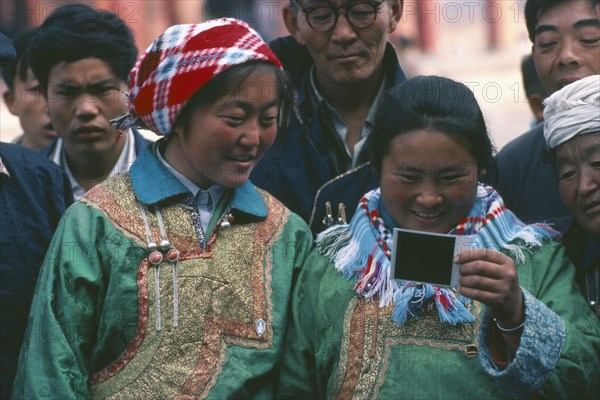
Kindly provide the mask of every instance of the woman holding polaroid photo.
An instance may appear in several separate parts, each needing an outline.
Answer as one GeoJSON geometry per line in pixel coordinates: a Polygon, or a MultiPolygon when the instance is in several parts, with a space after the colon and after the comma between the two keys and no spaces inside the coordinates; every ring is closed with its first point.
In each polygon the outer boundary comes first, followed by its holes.
{"type": "Polygon", "coordinates": [[[524,225],[504,204],[493,188],[479,182],[494,167],[492,146],[479,105],[470,90],[464,85],[442,77],[415,77],[388,90],[379,105],[371,139],[372,163],[380,177],[380,188],[364,195],[350,224],[335,226],[319,235],[300,275],[292,301],[293,327],[288,334],[278,394],[282,397],[303,398],[478,398],[535,397],[596,398],[600,390],[600,325],[575,287],[573,269],[551,227],[524,225]],[[458,289],[389,278],[393,228],[441,234],[472,236],[472,247],[459,253],[453,261],[461,266],[458,289]]]}

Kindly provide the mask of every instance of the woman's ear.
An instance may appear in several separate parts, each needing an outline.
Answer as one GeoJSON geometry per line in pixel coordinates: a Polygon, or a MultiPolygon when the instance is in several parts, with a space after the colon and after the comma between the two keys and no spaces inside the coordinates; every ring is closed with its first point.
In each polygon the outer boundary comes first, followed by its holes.
{"type": "Polygon", "coordinates": [[[15,94],[10,90],[5,90],[3,94],[3,99],[9,111],[12,115],[18,116],[18,111],[15,105],[16,105],[16,101],[15,94]]]}
{"type": "Polygon", "coordinates": [[[182,118],[183,114],[180,114],[180,115],[176,120],[172,126],[169,134],[168,137],[172,137],[178,135],[179,135],[183,136],[184,130],[184,124],[183,120],[186,118],[182,118]]]}

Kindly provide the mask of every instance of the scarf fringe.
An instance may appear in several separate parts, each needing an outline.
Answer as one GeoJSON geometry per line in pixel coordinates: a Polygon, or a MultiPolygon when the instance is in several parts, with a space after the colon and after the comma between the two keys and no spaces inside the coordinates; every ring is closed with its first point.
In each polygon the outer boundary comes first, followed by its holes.
{"type": "Polygon", "coordinates": [[[342,251],[337,253],[334,258],[334,262],[337,270],[343,272],[345,275],[350,276],[358,270],[364,268],[367,262],[368,255],[360,253],[360,244],[355,239],[351,239],[347,245],[342,248],[342,251]]]}
{"type": "Polygon", "coordinates": [[[451,290],[439,287],[435,295],[435,302],[441,322],[450,324],[454,326],[460,324],[474,322],[475,318],[468,310],[463,302],[458,298],[460,297],[467,300],[462,296],[457,297],[455,293],[451,290]]]}
{"type": "Polygon", "coordinates": [[[492,235],[502,236],[502,239],[506,241],[505,245],[501,247],[497,246],[495,241],[483,241],[483,243],[476,243],[476,247],[485,248],[491,248],[497,251],[506,250],[514,260],[517,266],[526,262],[526,252],[531,253],[536,248],[541,246],[543,241],[552,239],[560,236],[560,233],[547,225],[536,224],[534,225],[518,226],[514,228],[510,236],[501,235],[500,231],[494,228],[490,225],[485,225],[482,230],[482,236],[486,236],[489,231],[493,230],[492,235]],[[508,243],[508,241],[513,241],[517,239],[516,243],[508,243]]]}
{"type": "Polygon", "coordinates": [[[404,325],[410,315],[417,320],[419,315],[426,311],[424,308],[427,288],[426,285],[418,285],[413,282],[408,282],[399,290],[394,295],[394,300],[395,306],[392,315],[393,320],[400,325],[404,325]]]}
{"type": "Polygon", "coordinates": [[[359,243],[353,237],[349,229],[348,225],[335,225],[317,235],[315,242],[317,248],[321,254],[334,263],[336,269],[342,273],[346,279],[350,279],[355,275],[355,271],[365,265],[368,257],[368,255],[361,256],[359,243]],[[350,267],[355,265],[355,268],[350,267]]]}
{"type": "Polygon", "coordinates": [[[398,283],[394,279],[390,279],[386,275],[385,280],[381,286],[382,286],[380,298],[380,307],[385,307],[390,306],[393,302],[396,294],[400,289],[398,283]]]}
{"type": "Polygon", "coordinates": [[[337,253],[351,241],[352,235],[348,228],[348,225],[335,225],[318,234],[315,240],[315,245],[323,255],[330,259],[334,259],[337,253]]]}

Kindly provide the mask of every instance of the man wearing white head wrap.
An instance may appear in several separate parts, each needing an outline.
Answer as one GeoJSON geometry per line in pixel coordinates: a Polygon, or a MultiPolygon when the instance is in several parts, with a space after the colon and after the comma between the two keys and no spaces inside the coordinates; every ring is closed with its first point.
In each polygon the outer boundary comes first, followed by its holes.
{"type": "Polygon", "coordinates": [[[576,136],[600,131],[600,75],[593,75],[568,85],[553,94],[544,101],[544,137],[549,148],[553,149],[576,136]]]}
{"type": "Polygon", "coordinates": [[[567,253],[577,268],[576,278],[584,296],[596,314],[600,319],[600,284],[600,117],[600,75],[593,75],[566,86],[546,99],[544,115],[545,120],[544,129],[545,140],[549,148],[555,152],[555,162],[558,179],[558,186],[560,198],[572,215],[572,223],[563,240],[567,253]]]}

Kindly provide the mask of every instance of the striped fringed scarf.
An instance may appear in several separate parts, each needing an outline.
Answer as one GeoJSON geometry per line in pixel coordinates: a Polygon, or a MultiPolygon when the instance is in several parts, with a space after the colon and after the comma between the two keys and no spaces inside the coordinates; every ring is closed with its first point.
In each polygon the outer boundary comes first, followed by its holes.
{"type": "MultiPolygon", "coordinates": [[[[379,213],[380,189],[374,189],[362,198],[349,225],[335,225],[317,236],[316,245],[320,252],[330,259],[346,279],[357,279],[355,289],[358,295],[368,298],[379,298],[380,308],[394,304],[393,320],[402,326],[409,317],[418,318],[421,314],[435,305],[442,322],[454,325],[474,321],[474,317],[465,306],[470,300],[462,296],[455,289],[426,284],[390,279],[389,274],[392,243],[392,233],[385,225],[379,213]]],[[[558,236],[558,232],[546,225],[526,225],[506,208],[499,194],[491,187],[479,183],[476,199],[470,213],[449,234],[475,236],[472,247],[492,249],[498,251],[503,249],[511,255],[517,265],[525,262],[525,252],[541,245],[543,240],[558,236]]]]}

